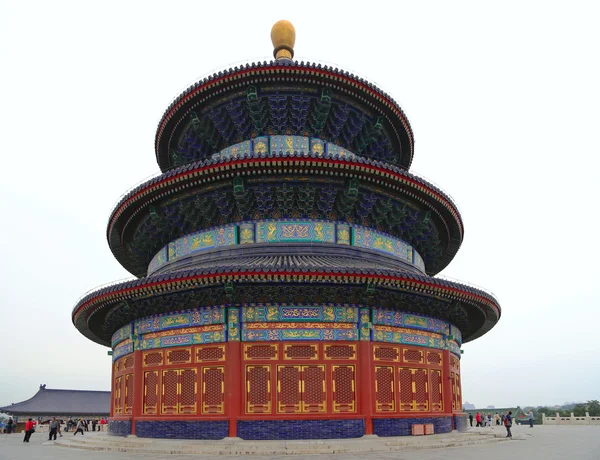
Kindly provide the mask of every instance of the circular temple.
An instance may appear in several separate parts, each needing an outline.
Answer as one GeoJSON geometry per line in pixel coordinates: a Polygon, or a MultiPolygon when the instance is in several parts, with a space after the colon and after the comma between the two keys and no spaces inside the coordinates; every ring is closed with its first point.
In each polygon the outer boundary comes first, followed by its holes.
{"type": "Polygon", "coordinates": [[[155,139],[156,157],[163,173],[128,192],[112,211],[107,230],[108,245],[119,262],[137,278],[91,291],[78,301],[72,313],[73,324],[89,339],[112,348],[112,397],[109,433],[142,437],[212,439],[281,439],[411,435],[412,427],[424,425],[439,433],[467,427],[461,399],[461,345],[488,332],[500,320],[500,306],[494,296],[479,289],[433,277],[451,262],[462,242],[464,231],[458,208],[445,193],[408,171],[413,157],[413,135],[408,120],[392,98],[368,82],[342,70],[292,60],[295,32],[290,22],[280,21],[271,30],[276,60],[226,70],[191,86],[167,109],[159,125],[155,139]]]}

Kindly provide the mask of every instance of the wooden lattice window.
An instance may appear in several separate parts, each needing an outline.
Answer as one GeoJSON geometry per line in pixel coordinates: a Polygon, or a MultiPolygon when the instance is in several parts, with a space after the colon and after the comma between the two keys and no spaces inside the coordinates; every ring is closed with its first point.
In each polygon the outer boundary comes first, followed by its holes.
{"type": "Polygon", "coordinates": [[[217,361],[225,361],[225,347],[221,346],[212,346],[210,347],[198,347],[196,350],[196,362],[217,361]]]}
{"type": "Polygon", "coordinates": [[[330,360],[352,360],[356,359],[356,345],[326,345],[324,352],[325,359],[330,360]]]}
{"type": "Polygon", "coordinates": [[[244,352],[246,360],[259,360],[263,359],[268,360],[273,360],[278,358],[278,345],[245,345],[244,352]]]}
{"type": "Polygon", "coordinates": [[[284,350],[284,358],[287,359],[310,359],[310,360],[318,358],[318,345],[285,345],[284,350]]]}
{"type": "Polygon", "coordinates": [[[398,361],[399,355],[398,349],[393,347],[389,347],[375,346],[374,349],[374,359],[377,361],[398,361]]]}

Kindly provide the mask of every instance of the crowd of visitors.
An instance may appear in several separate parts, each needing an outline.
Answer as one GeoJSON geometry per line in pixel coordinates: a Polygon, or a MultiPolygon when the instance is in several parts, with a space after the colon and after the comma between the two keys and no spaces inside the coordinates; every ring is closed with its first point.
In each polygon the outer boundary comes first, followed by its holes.
{"type": "MultiPolygon", "coordinates": [[[[54,417],[48,421],[49,435],[49,440],[56,440],[58,436],[63,437],[61,426],[64,425],[65,432],[75,429],[74,434],[80,433],[83,435],[84,431],[89,431],[89,426],[91,426],[93,431],[99,431],[103,430],[103,426],[107,424],[106,418],[88,420],[82,419],[73,420],[70,416],[68,420],[58,420],[54,417]]],[[[23,442],[29,442],[32,435],[36,430],[36,426],[41,425],[42,419],[35,420],[29,417],[25,424],[24,431],[25,434],[23,442]]],[[[0,434],[11,434],[17,432],[17,424],[16,419],[9,417],[8,422],[0,418],[0,434]]]]}

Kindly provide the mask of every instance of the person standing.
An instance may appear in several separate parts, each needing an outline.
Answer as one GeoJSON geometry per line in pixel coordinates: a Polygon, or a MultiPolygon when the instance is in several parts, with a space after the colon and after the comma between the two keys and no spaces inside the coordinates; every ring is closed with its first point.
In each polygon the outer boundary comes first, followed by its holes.
{"type": "Polygon", "coordinates": [[[473,420],[473,414],[471,413],[469,413],[469,419],[470,425],[472,428],[473,424],[472,426],[473,420]]]}
{"type": "Polygon", "coordinates": [[[99,421],[100,426],[99,430],[104,432],[105,426],[107,423],[104,417],[99,421]]]}
{"type": "Polygon", "coordinates": [[[61,438],[63,436],[61,430],[61,424],[65,421],[63,420],[58,420],[58,426],[57,428],[58,434],[61,438]]]}
{"type": "Polygon", "coordinates": [[[481,417],[479,412],[477,412],[476,415],[476,427],[480,427],[481,425],[481,417]]]}
{"type": "Polygon", "coordinates": [[[512,412],[510,411],[508,411],[504,419],[504,424],[507,431],[507,433],[506,437],[508,437],[512,438],[511,428],[512,426],[512,412]]]}
{"type": "Polygon", "coordinates": [[[83,435],[84,435],[83,428],[83,419],[80,419],[77,424],[76,427],[76,431],[74,432],[74,436],[79,432],[83,435]]]}
{"type": "Polygon", "coordinates": [[[528,415],[529,425],[530,423],[530,428],[533,428],[534,419],[534,415],[531,409],[529,409],[528,415]]]}
{"type": "Polygon", "coordinates": [[[29,418],[25,425],[25,436],[23,442],[29,442],[31,436],[34,431],[34,424],[33,419],[29,418]]]}
{"type": "Polygon", "coordinates": [[[97,419],[93,419],[92,422],[92,431],[95,432],[96,430],[96,426],[98,422],[97,419]]]}
{"type": "Polygon", "coordinates": [[[55,417],[52,417],[52,418],[49,425],[49,441],[52,440],[56,440],[57,438],[58,424],[55,417]]]}
{"type": "Polygon", "coordinates": [[[7,433],[10,434],[12,433],[13,429],[14,422],[12,418],[13,417],[9,417],[9,419],[7,423],[7,433]]]}

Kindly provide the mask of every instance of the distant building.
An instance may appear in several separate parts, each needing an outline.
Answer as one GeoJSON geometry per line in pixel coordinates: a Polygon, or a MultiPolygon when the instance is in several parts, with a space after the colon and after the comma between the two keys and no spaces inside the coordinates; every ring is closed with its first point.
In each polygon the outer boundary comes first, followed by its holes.
{"type": "Polygon", "coordinates": [[[469,410],[473,410],[475,409],[475,405],[468,402],[465,402],[463,405],[463,411],[469,410]]]}
{"type": "Polygon", "coordinates": [[[0,407],[0,411],[9,415],[17,417],[20,419],[26,417],[46,419],[55,416],[59,418],[76,417],[95,418],[108,417],[110,412],[110,391],[67,390],[61,389],[46,389],[46,385],[40,385],[38,392],[30,399],[3,407],[0,407]]]}

